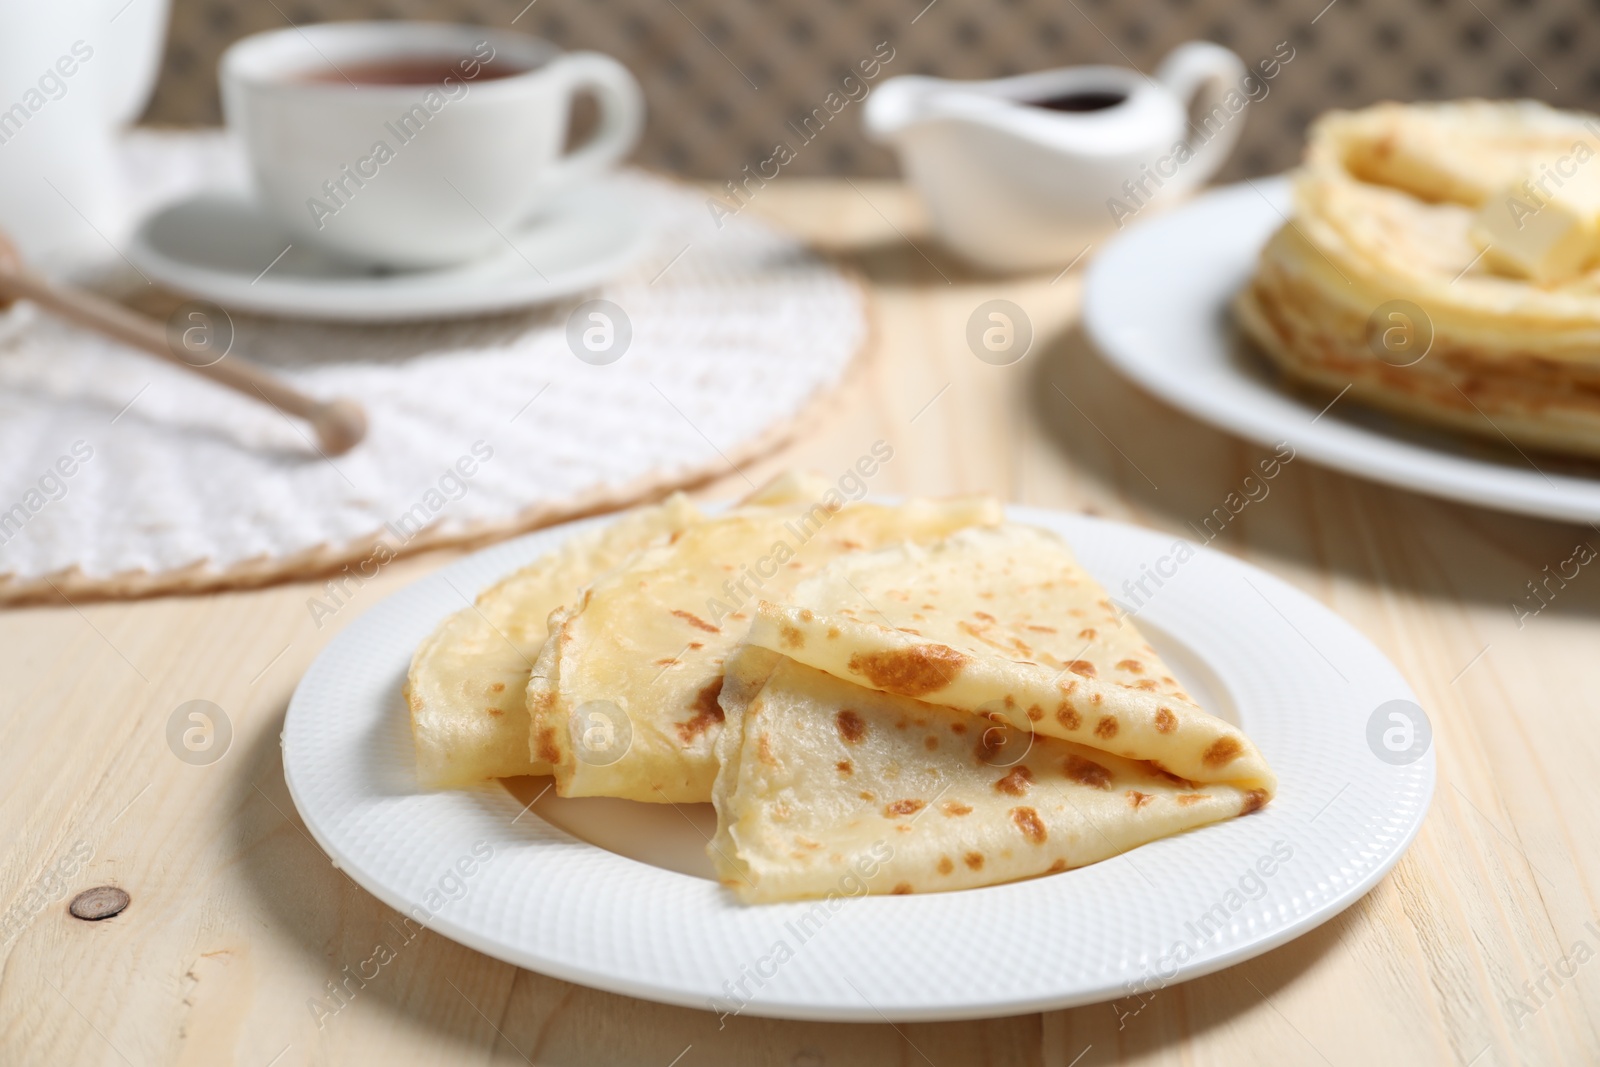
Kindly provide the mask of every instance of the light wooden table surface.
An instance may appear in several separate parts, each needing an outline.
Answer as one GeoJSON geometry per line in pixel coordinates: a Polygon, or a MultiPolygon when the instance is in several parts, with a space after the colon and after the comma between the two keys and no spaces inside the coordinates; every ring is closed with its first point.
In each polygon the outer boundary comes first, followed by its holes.
{"type": "MultiPolygon", "coordinates": [[[[1600,908],[1600,575],[1586,569],[1535,616],[1519,621],[1511,605],[1597,531],[1473,509],[1378,486],[1296,461],[1213,544],[1289,580],[1346,617],[1395,660],[1433,717],[1440,783],[1423,832],[1399,866],[1368,897],[1308,936],[1241,965],[1136,1002],[981,1022],[839,1026],[732,1018],[619,997],[526,972],[427,933],[320,1029],[307,1004],[346,963],[366,958],[391,912],[331,866],[305,833],[284,786],[277,738],[292,688],[320,648],[368,604],[453,557],[443,552],[393,565],[319,630],[306,607],[316,583],[201,597],[0,612],[0,909],[0,1064],[385,1064],[867,1065],[1328,1064],[1334,1065],[1600,1063],[1600,908]],[[217,702],[233,723],[232,748],[210,767],[180,763],[164,739],[169,714],[192,698],[217,702]],[[133,904],[114,920],[87,924],[66,914],[72,892],[108,882],[128,889],[133,904]]],[[[1091,512],[1178,534],[1212,510],[1265,453],[1164,407],[1118,377],[1093,353],[1076,322],[1079,276],[982,280],[935,251],[902,189],[887,183],[775,183],[750,208],[806,233],[870,281],[879,315],[876,349],[853,388],[804,439],[743,473],[755,480],[788,465],[838,473],[881,437],[896,453],[872,483],[877,492],[988,491],[1015,502],[1091,512]],[[963,340],[971,310],[998,295],[1025,307],[1038,337],[1026,360],[1004,369],[979,362],[963,340]]],[[[735,496],[745,481],[733,473],[706,496],[735,496]]]]}

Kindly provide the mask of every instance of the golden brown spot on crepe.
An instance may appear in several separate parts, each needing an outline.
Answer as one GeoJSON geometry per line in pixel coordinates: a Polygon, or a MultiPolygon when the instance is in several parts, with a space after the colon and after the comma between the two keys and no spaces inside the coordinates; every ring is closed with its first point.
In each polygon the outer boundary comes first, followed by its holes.
{"type": "Polygon", "coordinates": [[[890,892],[895,895],[908,895],[913,893],[912,885],[903,882],[896,885],[890,892]]]}
{"type": "Polygon", "coordinates": [[[678,661],[676,657],[670,657],[668,658],[662,658],[654,661],[654,665],[663,667],[670,666],[678,661]]]}
{"type": "Polygon", "coordinates": [[[967,657],[949,647],[933,644],[852,655],[847,667],[853,672],[865,676],[874,687],[899,695],[917,697],[942,689],[953,681],[967,661],[967,657]]]}
{"type": "Polygon", "coordinates": [[[1032,783],[1033,777],[1031,771],[1025,766],[1017,766],[995,783],[995,790],[1014,796],[1021,796],[1025,794],[1032,783]]]}
{"type": "Polygon", "coordinates": [[[503,709],[490,706],[492,707],[487,708],[487,713],[492,717],[500,717],[504,715],[503,709]]]}
{"type": "Polygon", "coordinates": [[[1008,709],[1014,708],[1016,703],[1013,695],[1007,694],[1004,698],[1004,706],[1008,709]]]}
{"type": "Polygon", "coordinates": [[[1090,703],[1097,706],[1103,703],[1103,694],[1099,693],[1093,693],[1090,698],[1090,703]]]}
{"type": "Polygon", "coordinates": [[[1057,633],[1056,629],[1052,627],[1040,625],[1029,624],[1026,628],[1032,631],[1051,634],[1057,633]]]}
{"type": "Polygon", "coordinates": [[[1082,723],[1080,715],[1066,704],[1062,703],[1056,711],[1055,716],[1058,722],[1067,729],[1076,731],[1081,728],[1082,723]]]}
{"type": "Polygon", "coordinates": [[[709,633],[716,633],[720,632],[719,628],[705,621],[692,613],[678,609],[672,609],[671,614],[683,620],[696,628],[709,633]]]}
{"type": "Polygon", "coordinates": [[[1130,658],[1119,661],[1116,666],[1120,669],[1132,673],[1143,673],[1145,667],[1140,661],[1130,658]]]}
{"type": "Polygon", "coordinates": [[[1064,759],[1063,770],[1067,777],[1078,784],[1100,789],[1109,789],[1112,773],[1102,765],[1074,754],[1070,754],[1064,759]]]}
{"type": "Polygon", "coordinates": [[[947,816],[952,817],[964,816],[970,813],[973,809],[969,806],[959,801],[952,800],[944,802],[941,806],[941,809],[947,816]]]}
{"type": "Polygon", "coordinates": [[[691,650],[697,650],[704,647],[703,642],[693,641],[686,646],[691,650]]]}
{"type": "Polygon", "coordinates": [[[870,791],[861,791],[858,795],[860,799],[870,802],[875,800],[875,794],[870,791]]]}
{"type": "Polygon", "coordinates": [[[977,756],[983,763],[992,763],[999,752],[1003,749],[1007,742],[1007,734],[1004,728],[1004,720],[994,717],[997,726],[985,729],[978,739],[974,747],[977,756]]]}
{"type": "Polygon", "coordinates": [[[1065,667],[1072,672],[1087,677],[1095,677],[1097,673],[1094,663],[1084,660],[1079,659],[1066,662],[1065,667]]]}
{"type": "Polygon", "coordinates": [[[802,648],[805,643],[805,637],[801,630],[788,623],[781,623],[779,631],[780,639],[784,648],[802,648]]]}
{"type": "Polygon", "coordinates": [[[1207,799],[1206,794],[1198,793],[1179,794],[1176,798],[1176,802],[1181,806],[1187,807],[1207,799]]]}
{"type": "Polygon", "coordinates": [[[1059,683],[1058,686],[1064,696],[1069,696],[1076,690],[1078,683],[1076,679],[1070,679],[1059,683]]]}
{"type": "Polygon", "coordinates": [[[1229,762],[1242,753],[1242,747],[1236,738],[1229,736],[1225,736],[1218,739],[1209,746],[1202,755],[1203,762],[1210,767],[1219,767],[1229,762]]]}
{"type": "Polygon", "coordinates": [[[1164,706],[1158,708],[1155,716],[1154,725],[1158,733],[1166,734],[1171,733],[1177,728],[1177,720],[1175,714],[1168,708],[1164,706]]]}
{"type": "Polygon", "coordinates": [[[902,799],[886,804],[883,810],[886,817],[895,818],[904,815],[913,815],[924,807],[927,802],[916,799],[902,799]]]}
{"type": "Polygon", "coordinates": [[[834,626],[830,626],[827,631],[826,635],[828,639],[836,639],[840,636],[840,632],[838,628],[834,626]]]}
{"type": "Polygon", "coordinates": [[[985,612],[979,611],[974,612],[974,617],[989,623],[994,623],[997,621],[995,617],[985,612]]]}
{"type": "Polygon", "coordinates": [[[853,774],[853,763],[849,760],[841,760],[836,763],[836,768],[841,775],[848,776],[853,774]]]}
{"type": "Polygon", "coordinates": [[[1126,794],[1130,806],[1136,810],[1153,799],[1152,795],[1133,790],[1129,790],[1126,794]]]}
{"type": "Polygon", "coordinates": [[[1252,789],[1247,792],[1240,811],[1240,815],[1248,815],[1264,807],[1267,801],[1267,794],[1265,790],[1259,789],[1252,789]]]}
{"type": "Polygon", "coordinates": [[[1090,641],[1095,640],[1097,636],[1097,631],[1093,628],[1083,628],[1077,635],[1079,639],[1090,641]]]}
{"type": "Polygon", "coordinates": [[[741,620],[748,618],[747,614],[743,612],[737,612],[728,616],[730,619],[741,620]]]}
{"type": "Polygon", "coordinates": [[[941,855],[937,865],[937,869],[940,874],[948,875],[952,872],[954,865],[952,861],[948,855],[941,855]]]}
{"type": "Polygon", "coordinates": [[[910,823],[896,825],[897,832],[907,833],[912,831],[913,827],[910,823]]]}
{"type": "Polygon", "coordinates": [[[690,708],[695,714],[688,720],[676,724],[675,728],[682,743],[687,744],[692,743],[696,737],[704,733],[715,723],[721,723],[725,718],[718,699],[725,679],[719,675],[700,690],[690,708]]]}
{"type": "Polygon", "coordinates": [[[496,693],[504,691],[505,686],[503,682],[493,682],[488,688],[490,693],[496,693]]]}
{"type": "Polygon", "coordinates": [[[1064,858],[1055,860],[1045,873],[1049,874],[1060,873],[1068,870],[1068,866],[1067,862],[1064,858]]]}
{"type": "Polygon", "coordinates": [[[561,763],[561,753],[555,742],[555,731],[553,727],[544,727],[539,730],[538,737],[537,754],[541,761],[554,765],[561,763]]]}
{"type": "Polygon", "coordinates": [[[981,852],[972,851],[965,854],[963,858],[964,863],[972,870],[979,870],[983,868],[985,857],[981,852]]]}
{"type": "Polygon", "coordinates": [[[798,616],[802,622],[810,623],[814,620],[815,616],[813,612],[807,608],[803,608],[798,612],[798,616]]]}
{"type": "Polygon", "coordinates": [[[957,734],[964,734],[967,729],[966,724],[961,722],[958,722],[951,724],[950,729],[957,734]]]}
{"type": "Polygon", "coordinates": [[[1018,807],[1010,809],[1009,813],[1020,831],[1032,844],[1041,845],[1047,840],[1047,831],[1036,810],[1030,807],[1018,807]]]}
{"type": "Polygon", "coordinates": [[[930,751],[937,750],[939,744],[938,737],[929,734],[924,741],[925,748],[930,751]]]}
{"type": "Polygon", "coordinates": [[[1158,685],[1154,680],[1148,679],[1142,679],[1134,683],[1133,688],[1146,691],[1153,691],[1157,689],[1158,685]]]}
{"type": "Polygon", "coordinates": [[[820,849],[823,847],[821,843],[801,837],[796,837],[796,843],[803,849],[812,851],[820,849]]]}
{"type": "Polygon", "coordinates": [[[1108,740],[1117,734],[1119,726],[1116,716],[1103,716],[1096,722],[1095,733],[1097,737],[1108,740]]]}
{"type": "Polygon", "coordinates": [[[859,743],[864,737],[866,733],[866,727],[858,713],[850,709],[843,709],[837,713],[836,718],[837,726],[843,740],[848,743],[859,743]]]}
{"type": "Polygon", "coordinates": [[[419,697],[413,693],[408,683],[403,690],[403,694],[409,710],[415,712],[422,710],[424,704],[419,697]]]}
{"type": "Polygon", "coordinates": [[[758,758],[760,762],[769,766],[777,766],[777,761],[772,755],[769,736],[765,734],[761,734],[758,739],[758,758]]]}
{"type": "Polygon", "coordinates": [[[1165,780],[1177,786],[1187,789],[1195,789],[1195,783],[1174,774],[1166,769],[1158,762],[1154,760],[1147,761],[1152,769],[1165,780]]]}
{"type": "Polygon", "coordinates": [[[1035,704],[1029,707],[1026,714],[1031,721],[1039,721],[1043,719],[1044,715],[1043,709],[1039,705],[1035,704]]]}

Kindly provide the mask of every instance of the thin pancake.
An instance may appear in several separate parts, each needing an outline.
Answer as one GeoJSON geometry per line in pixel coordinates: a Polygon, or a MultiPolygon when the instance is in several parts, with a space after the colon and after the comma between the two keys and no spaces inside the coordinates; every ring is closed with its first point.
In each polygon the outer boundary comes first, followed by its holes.
{"type": "Polygon", "coordinates": [[[528,686],[533,758],[552,766],[562,796],[610,796],[649,802],[708,801],[717,766],[712,747],[721,726],[722,661],[744,637],[757,596],[785,596],[799,581],[841,555],[904,540],[933,541],[966,526],[997,523],[1001,511],[992,499],[912,501],[896,506],[857,503],[831,509],[825,504],[742,507],[683,531],[671,544],[647,551],[623,568],[595,582],[577,603],[551,617],[551,636],[534,667],[528,686]],[[604,741],[604,752],[596,752],[588,742],[591,726],[604,741]],[[580,754],[573,739],[585,742],[580,754]]]}
{"type": "Polygon", "coordinates": [[[1036,737],[1024,754],[1007,756],[988,742],[989,727],[967,713],[859,687],[753,645],[731,658],[722,703],[727,722],[717,745],[723,764],[713,796],[719,827],[708,851],[721,879],[745,902],[970,888],[1067,870],[1104,859],[1156,839],[1257,809],[1265,794],[1224,784],[1192,785],[1139,763],[1052,738],[1036,737]]]}
{"type": "Polygon", "coordinates": [[[549,773],[549,766],[529,757],[527,739],[530,722],[523,697],[533,662],[547,637],[546,620],[552,611],[576,598],[582,585],[639,551],[700,520],[700,512],[684,497],[677,493],[662,504],[627,513],[608,526],[573,537],[561,547],[483,591],[474,604],[447,617],[414,654],[405,689],[412,722],[419,781],[430,787],[462,786],[497,777],[549,773]]]}
{"type": "Polygon", "coordinates": [[[1295,174],[1293,218],[1265,244],[1255,276],[1235,301],[1235,319],[1246,335],[1293,380],[1407,417],[1503,443],[1600,459],[1600,269],[1547,285],[1501,275],[1472,232],[1479,205],[1530,175],[1592,167],[1600,149],[1595,118],[1530,102],[1472,102],[1380,106],[1353,113],[1331,112],[1313,126],[1305,165],[1295,174]]]}
{"type": "Polygon", "coordinates": [[[1009,524],[998,529],[966,529],[932,546],[901,545],[843,558],[799,586],[784,605],[762,602],[748,641],[861,686],[1002,719],[1018,729],[1068,740],[1129,759],[1148,760],[1192,782],[1227,782],[1272,794],[1277,782],[1260,753],[1240,730],[1196,706],[1127,618],[1119,618],[1102,587],[1084,571],[1059,536],[1034,528],[1009,524]]]}

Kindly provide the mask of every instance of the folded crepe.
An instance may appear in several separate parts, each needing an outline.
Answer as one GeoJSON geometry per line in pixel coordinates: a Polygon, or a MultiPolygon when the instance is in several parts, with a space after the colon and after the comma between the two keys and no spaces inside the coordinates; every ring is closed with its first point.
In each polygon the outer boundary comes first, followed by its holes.
{"type": "MultiPolygon", "coordinates": [[[[475,603],[446,618],[415,652],[405,689],[412,718],[419,781],[436,788],[468,785],[491,778],[550,774],[549,764],[529,756],[530,723],[525,695],[532,666],[548,636],[547,621],[552,611],[577,599],[583,586],[640,552],[705,518],[683,494],[674,494],[661,504],[630,510],[602,528],[583,533],[481,593],[475,603]]],[[[786,472],[765,483],[741,502],[747,504],[779,505],[817,499],[828,485],[815,475],[786,472]]]]}
{"type": "Polygon", "coordinates": [[[1197,782],[1224,782],[1272,795],[1277,780],[1254,744],[1237,728],[1196,706],[1128,618],[1120,616],[1100,585],[1081,568],[1065,541],[1048,531],[1016,524],[996,529],[968,529],[930,546],[898,545],[839,559],[800,585],[782,605],[764,600],[750,629],[749,642],[859,686],[984,715],[1020,731],[1076,742],[1197,782]]]}
{"type": "Polygon", "coordinates": [[[1229,783],[1192,784],[1141,762],[1042,735],[1016,734],[1002,744],[1001,727],[969,713],[859,686],[752,644],[730,658],[721,699],[726,722],[716,746],[721,768],[713,794],[719,825],[708,851],[720,879],[747,903],[862,893],[912,893],[969,888],[1062,871],[1096,862],[1173,833],[1253,811],[1267,800],[1266,792],[1229,783]]]}
{"type": "Polygon", "coordinates": [[[550,612],[576,598],[582,586],[639,551],[702,519],[698,510],[679,493],[661,504],[629,512],[605,527],[575,536],[561,547],[482,592],[473,604],[447,617],[415,652],[404,691],[411,715],[419,781],[430,787],[460,786],[497,777],[549,773],[549,766],[529,757],[527,738],[530,727],[524,696],[533,663],[547,636],[546,622],[550,612]]]}
{"type": "Polygon", "coordinates": [[[859,503],[830,506],[819,496],[796,501],[763,498],[677,532],[670,543],[649,549],[590,585],[576,602],[550,616],[550,636],[535,663],[527,688],[532,762],[551,765],[559,795],[616,797],[648,802],[705,802],[718,770],[713,745],[722,727],[723,661],[745,637],[757,597],[783,598],[802,580],[841,556],[891,543],[934,541],[965,527],[998,523],[1000,507],[991,499],[914,500],[895,506],[859,503]]]}

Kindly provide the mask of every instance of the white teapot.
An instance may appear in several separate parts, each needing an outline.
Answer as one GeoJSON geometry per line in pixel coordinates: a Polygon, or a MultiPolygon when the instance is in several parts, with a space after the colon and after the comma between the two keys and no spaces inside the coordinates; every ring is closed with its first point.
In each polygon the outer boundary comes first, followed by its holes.
{"type": "Polygon", "coordinates": [[[904,172],[925,201],[935,233],[953,250],[980,266],[994,270],[1036,269],[1066,264],[1135,215],[1200,185],[1221,166],[1242,130],[1247,68],[1233,52],[1212,43],[1195,41],[1179,46],[1165,58],[1153,78],[1131,69],[1107,66],[1071,67],[991,81],[963,82],[920,76],[895,77],[878,87],[866,103],[864,119],[869,136],[897,149],[904,172]],[[1191,105],[1198,120],[1189,124],[1191,105]]]}
{"type": "Polygon", "coordinates": [[[121,127],[133,121],[146,105],[159,72],[170,0],[63,0],[0,2],[0,224],[31,263],[48,270],[110,255],[128,221],[114,143],[121,127]]]}

